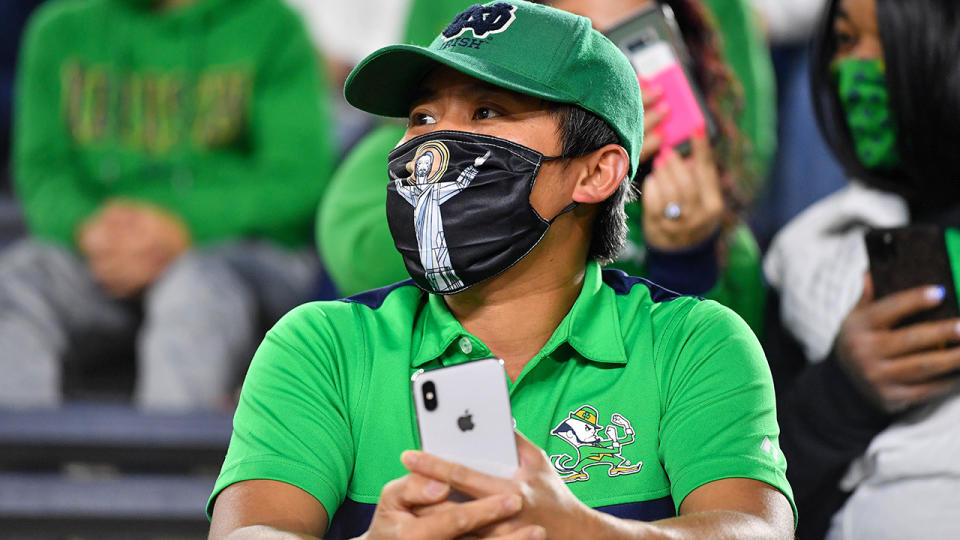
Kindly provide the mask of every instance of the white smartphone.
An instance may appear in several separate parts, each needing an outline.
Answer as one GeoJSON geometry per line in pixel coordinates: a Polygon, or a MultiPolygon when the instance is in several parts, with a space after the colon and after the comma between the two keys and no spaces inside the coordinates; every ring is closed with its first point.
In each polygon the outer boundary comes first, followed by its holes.
{"type": "Polygon", "coordinates": [[[412,389],[422,450],[451,462],[455,462],[492,476],[511,478],[518,468],[517,450],[505,371],[501,359],[491,358],[428,371],[420,370],[412,376],[412,389]]]}

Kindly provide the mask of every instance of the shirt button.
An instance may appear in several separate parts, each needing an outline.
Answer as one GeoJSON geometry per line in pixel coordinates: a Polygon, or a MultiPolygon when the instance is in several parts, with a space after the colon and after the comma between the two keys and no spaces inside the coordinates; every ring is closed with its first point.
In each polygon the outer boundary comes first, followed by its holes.
{"type": "Polygon", "coordinates": [[[466,337],[462,337],[459,342],[459,346],[461,350],[465,354],[469,354],[472,352],[473,348],[472,342],[466,337]]]}

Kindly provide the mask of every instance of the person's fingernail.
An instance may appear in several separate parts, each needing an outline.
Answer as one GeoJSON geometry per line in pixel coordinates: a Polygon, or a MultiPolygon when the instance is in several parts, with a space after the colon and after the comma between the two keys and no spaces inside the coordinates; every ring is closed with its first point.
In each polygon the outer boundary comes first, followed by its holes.
{"type": "Polygon", "coordinates": [[[408,467],[414,466],[418,462],[420,457],[417,451],[408,450],[403,452],[401,456],[401,460],[404,465],[408,467]]]}
{"type": "Polygon", "coordinates": [[[939,303],[945,298],[946,294],[945,287],[941,286],[934,286],[928,288],[925,293],[926,298],[930,301],[939,303]]]}
{"type": "Polygon", "coordinates": [[[432,480],[425,486],[424,490],[427,495],[431,497],[438,497],[444,494],[447,490],[447,485],[443,483],[433,480],[432,480]]]}
{"type": "Polygon", "coordinates": [[[546,530],[543,528],[538,526],[532,530],[529,536],[530,540],[546,540],[547,535],[546,534],[546,530]]]}
{"type": "Polygon", "coordinates": [[[507,496],[502,500],[502,504],[503,508],[506,512],[516,512],[520,510],[521,506],[521,500],[519,495],[513,494],[508,496],[507,496]]]}

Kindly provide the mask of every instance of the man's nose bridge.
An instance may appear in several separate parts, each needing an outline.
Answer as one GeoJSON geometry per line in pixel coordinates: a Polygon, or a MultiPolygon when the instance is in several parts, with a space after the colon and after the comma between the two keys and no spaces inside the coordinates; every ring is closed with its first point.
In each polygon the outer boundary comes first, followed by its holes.
{"type": "Polygon", "coordinates": [[[442,99],[442,107],[438,107],[436,122],[432,127],[434,131],[445,130],[471,132],[471,127],[470,122],[476,107],[468,95],[461,91],[452,91],[442,99]]]}
{"type": "Polygon", "coordinates": [[[459,114],[448,114],[450,113],[444,115],[444,117],[438,120],[434,127],[434,131],[446,130],[447,131],[451,131],[472,132],[468,123],[462,119],[459,114]]]}

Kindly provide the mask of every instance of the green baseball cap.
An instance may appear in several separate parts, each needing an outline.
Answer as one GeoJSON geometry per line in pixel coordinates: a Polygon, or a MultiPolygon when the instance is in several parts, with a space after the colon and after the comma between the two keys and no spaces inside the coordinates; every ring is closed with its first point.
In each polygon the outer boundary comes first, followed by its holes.
{"type": "Polygon", "coordinates": [[[427,47],[411,45],[394,45],[383,48],[366,57],[348,76],[344,93],[347,101],[359,109],[378,115],[393,117],[406,117],[421,82],[437,65],[443,65],[503,88],[555,102],[575,104],[603,118],[617,133],[630,158],[632,176],[636,174],[643,135],[643,108],[637,76],[629,61],[616,45],[592,27],[589,19],[549,7],[521,0],[500,1],[468,7],[427,47]]]}

